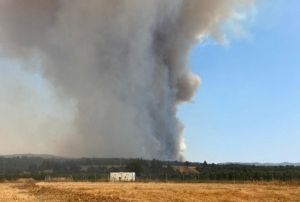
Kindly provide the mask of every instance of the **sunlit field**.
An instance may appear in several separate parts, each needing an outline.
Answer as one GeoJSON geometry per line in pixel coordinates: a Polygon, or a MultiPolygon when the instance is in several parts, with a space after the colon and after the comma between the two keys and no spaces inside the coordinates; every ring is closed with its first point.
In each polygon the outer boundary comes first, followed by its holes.
{"type": "Polygon", "coordinates": [[[78,182],[49,182],[30,183],[4,183],[0,184],[0,201],[88,201],[300,201],[300,186],[295,184],[289,184],[263,183],[257,184],[251,183],[247,184],[213,183],[187,184],[189,183],[100,183],[78,182]]]}

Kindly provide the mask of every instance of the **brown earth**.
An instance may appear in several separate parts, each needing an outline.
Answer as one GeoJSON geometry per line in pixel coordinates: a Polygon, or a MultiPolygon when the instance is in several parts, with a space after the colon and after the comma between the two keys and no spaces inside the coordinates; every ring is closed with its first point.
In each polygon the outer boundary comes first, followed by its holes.
{"type": "Polygon", "coordinates": [[[224,201],[228,202],[235,201],[264,201],[268,202],[291,201],[300,201],[300,185],[294,184],[265,183],[257,184],[251,183],[245,184],[215,183],[217,184],[209,183],[194,184],[182,183],[100,183],[78,182],[41,182],[37,183],[31,182],[23,182],[19,183],[4,183],[0,184],[0,202],[16,201],[15,202],[23,201],[27,202],[32,201],[48,201],[52,202],[67,201],[118,201],[122,202],[133,201],[153,201],[157,202],[164,201],[203,201],[207,202],[218,201],[224,201]]]}

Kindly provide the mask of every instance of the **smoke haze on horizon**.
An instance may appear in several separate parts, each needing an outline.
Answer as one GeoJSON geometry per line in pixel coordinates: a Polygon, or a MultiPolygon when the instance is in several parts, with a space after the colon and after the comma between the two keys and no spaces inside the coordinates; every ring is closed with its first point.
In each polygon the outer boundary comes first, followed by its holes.
{"type": "Polygon", "coordinates": [[[12,71],[2,68],[1,72],[7,79],[1,80],[0,94],[1,98],[0,109],[1,114],[0,121],[5,124],[0,128],[0,137],[7,140],[1,143],[0,153],[19,152],[48,153],[66,156],[133,157],[169,159],[182,159],[185,146],[183,134],[183,126],[176,116],[177,105],[191,100],[201,80],[189,70],[187,60],[189,52],[200,36],[210,35],[219,40],[223,40],[219,27],[223,22],[235,16],[235,7],[246,5],[251,1],[243,0],[229,0],[225,1],[213,0],[153,0],[149,1],[131,0],[25,0],[0,0],[0,57],[18,61],[19,68],[27,69],[21,76],[22,78],[32,74],[40,74],[45,82],[38,75],[35,82],[27,80],[20,85],[18,76],[12,71]],[[40,99],[39,94],[44,90],[34,87],[39,84],[47,86],[50,90],[48,95],[40,99]],[[39,109],[49,109],[49,105],[55,106],[56,113],[50,110],[39,113],[39,109]]]}

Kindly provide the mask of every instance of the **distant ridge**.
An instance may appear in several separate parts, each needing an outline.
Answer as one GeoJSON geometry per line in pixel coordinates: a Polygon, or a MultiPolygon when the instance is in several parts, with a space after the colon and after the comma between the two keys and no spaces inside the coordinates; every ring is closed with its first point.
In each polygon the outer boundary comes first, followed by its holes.
{"type": "Polygon", "coordinates": [[[262,166],[300,166],[300,163],[283,162],[281,163],[264,163],[252,162],[248,163],[240,162],[227,162],[225,163],[218,163],[221,165],[236,164],[243,165],[247,165],[262,166]]]}
{"type": "MultiPolygon", "coordinates": [[[[133,159],[137,159],[135,158],[118,158],[114,157],[112,158],[92,157],[76,157],[70,158],[72,157],[66,157],[48,154],[33,154],[29,153],[27,154],[14,154],[4,155],[0,155],[0,157],[10,158],[21,157],[33,158],[52,159],[97,159],[128,159],[126,160],[133,159]]],[[[266,166],[266,167],[271,166],[299,166],[300,168],[300,163],[285,162],[279,163],[270,163],[248,162],[250,163],[244,162],[225,162],[223,163],[215,163],[218,165],[228,165],[232,164],[236,165],[240,165],[266,166]]],[[[189,163],[196,164],[200,164],[203,162],[191,162],[189,163]]],[[[162,161],[165,162],[178,162],[176,161],[162,161]]],[[[150,160],[152,159],[147,159],[150,160]]]]}
{"type": "Polygon", "coordinates": [[[10,158],[21,157],[36,158],[51,159],[65,159],[65,157],[63,157],[47,154],[32,154],[28,153],[30,154],[16,154],[4,155],[0,155],[0,157],[10,158]]]}

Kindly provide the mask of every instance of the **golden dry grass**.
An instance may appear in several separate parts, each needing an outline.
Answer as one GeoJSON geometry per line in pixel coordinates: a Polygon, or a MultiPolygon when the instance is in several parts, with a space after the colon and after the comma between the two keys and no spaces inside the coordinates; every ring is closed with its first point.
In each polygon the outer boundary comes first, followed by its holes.
{"type": "Polygon", "coordinates": [[[0,202],[5,202],[14,201],[18,202],[22,201],[26,202],[37,201],[35,197],[31,194],[26,191],[24,191],[13,186],[15,184],[1,183],[0,184],[0,202]]]}
{"type": "Polygon", "coordinates": [[[283,201],[300,201],[300,185],[276,184],[228,184],[209,184],[205,183],[201,184],[167,183],[99,183],[77,182],[53,183],[39,182],[41,183],[8,183],[0,184],[0,201],[26,201],[48,201],[52,202],[67,201],[126,201],[153,201],[157,202],[164,201],[203,201],[207,202],[220,201],[236,201],[240,202],[245,201],[264,201],[268,202],[283,201]]]}

